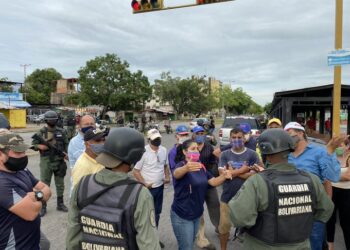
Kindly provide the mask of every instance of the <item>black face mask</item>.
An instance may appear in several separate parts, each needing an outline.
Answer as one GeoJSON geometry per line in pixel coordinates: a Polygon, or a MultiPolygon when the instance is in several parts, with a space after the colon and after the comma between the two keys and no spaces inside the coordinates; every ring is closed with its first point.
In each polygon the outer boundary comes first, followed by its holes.
{"type": "Polygon", "coordinates": [[[150,141],[151,145],[156,146],[154,147],[159,147],[161,144],[161,138],[157,138],[155,139],[150,141]]]}
{"type": "Polygon", "coordinates": [[[8,159],[4,164],[7,169],[11,171],[15,171],[15,172],[23,170],[27,167],[28,162],[28,158],[27,156],[23,156],[25,157],[17,158],[9,157],[8,159]]]}

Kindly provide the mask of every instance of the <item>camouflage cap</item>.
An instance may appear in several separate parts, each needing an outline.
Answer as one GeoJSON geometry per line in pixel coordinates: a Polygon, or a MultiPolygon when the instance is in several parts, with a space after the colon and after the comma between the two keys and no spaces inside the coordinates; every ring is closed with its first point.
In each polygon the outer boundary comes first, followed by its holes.
{"type": "Polygon", "coordinates": [[[6,133],[0,133],[0,150],[12,150],[15,152],[25,152],[29,147],[29,145],[25,144],[23,138],[17,134],[5,132],[6,133]]]}

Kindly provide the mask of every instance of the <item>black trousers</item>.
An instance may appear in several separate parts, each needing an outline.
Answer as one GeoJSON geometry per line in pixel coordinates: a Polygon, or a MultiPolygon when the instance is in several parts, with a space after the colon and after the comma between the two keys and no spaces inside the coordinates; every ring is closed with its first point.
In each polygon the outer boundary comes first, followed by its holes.
{"type": "Polygon", "coordinates": [[[335,205],[333,213],[327,224],[327,241],[330,242],[334,242],[335,228],[337,211],[338,213],[340,225],[343,231],[344,239],[346,245],[346,249],[350,249],[350,189],[343,189],[335,187],[333,187],[333,194],[332,199],[335,205]]]}

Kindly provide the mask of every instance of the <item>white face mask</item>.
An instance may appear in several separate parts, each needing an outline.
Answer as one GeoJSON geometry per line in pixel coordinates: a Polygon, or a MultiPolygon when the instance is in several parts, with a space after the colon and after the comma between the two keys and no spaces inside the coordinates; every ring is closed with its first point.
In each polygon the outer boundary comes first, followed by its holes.
{"type": "Polygon", "coordinates": [[[244,137],[246,142],[249,141],[250,137],[250,134],[245,134],[244,137]]]}
{"type": "Polygon", "coordinates": [[[183,144],[183,142],[191,138],[188,136],[185,137],[179,137],[179,141],[178,139],[179,144],[183,144]]]}

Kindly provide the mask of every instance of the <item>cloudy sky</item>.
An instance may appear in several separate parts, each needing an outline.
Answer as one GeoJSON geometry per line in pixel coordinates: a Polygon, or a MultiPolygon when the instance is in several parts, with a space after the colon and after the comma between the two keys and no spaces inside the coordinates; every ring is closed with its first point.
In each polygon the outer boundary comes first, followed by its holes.
{"type": "MultiPolygon", "coordinates": [[[[278,91],[329,84],[333,82],[333,67],[327,66],[327,53],[334,48],[335,0],[238,0],[231,2],[197,7],[132,15],[130,0],[16,0],[12,1],[0,0],[0,77],[7,77],[13,81],[23,81],[23,69],[19,64],[31,64],[27,71],[29,75],[36,68],[54,67],[67,78],[77,76],[77,71],[88,60],[106,53],[114,53],[130,63],[132,70],[141,69],[152,82],[164,71],[170,71],[174,76],[187,77],[193,75],[201,75],[212,76],[235,87],[242,87],[257,102],[262,105],[272,100],[274,91],[278,91]]],[[[344,9],[343,48],[350,48],[350,1],[344,0],[344,9]]],[[[343,84],[350,84],[350,65],[343,67],[343,84]]],[[[166,6],[192,2],[196,0],[164,0],[166,6]]]]}

